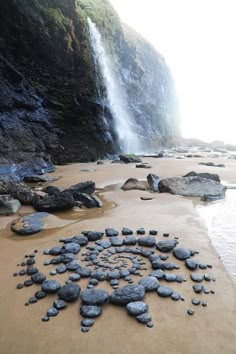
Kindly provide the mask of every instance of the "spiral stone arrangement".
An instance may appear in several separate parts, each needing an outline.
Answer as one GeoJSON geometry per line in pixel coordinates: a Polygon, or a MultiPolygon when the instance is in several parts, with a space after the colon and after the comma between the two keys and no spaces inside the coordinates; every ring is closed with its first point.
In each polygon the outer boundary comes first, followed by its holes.
{"type": "MultiPolygon", "coordinates": [[[[178,237],[169,240],[169,233],[164,233],[163,238],[159,240],[158,230],[150,230],[148,234],[144,228],[137,229],[135,237],[133,230],[124,227],[119,238],[119,232],[111,228],[105,229],[105,233],[96,231],[83,231],[81,235],[60,239],[62,246],[57,245],[49,249],[42,251],[47,258],[44,262],[44,266],[55,265],[55,269],[48,272],[52,276],[58,275],[68,272],[69,276],[64,285],[57,280],[48,278],[36,266],[36,256],[38,249],[31,254],[25,256],[25,260],[17,266],[27,267],[12,275],[17,276],[29,275],[29,279],[17,284],[17,289],[21,289],[32,285],[41,286],[25,304],[27,306],[53,294],[57,294],[52,307],[47,310],[47,315],[41,319],[44,323],[48,321],[71,303],[80,299],[80,313],[83,318],[81,322],[81,332],[88,332],[95,322],[95,318],[102,314],[103,306],[110,304],[125,306],[129,315],[135,317],[137,321],[148,326],[149,328],[153,327],[152,318],[148,311],[149,307],[145,300],[147,292],[156,292],[159,297],[168,297],[175,301],[186,301],[181,295],[170,287],[164,284],[174,282],[182,283],[188,280],[181,275],[168,272],[175,269],[180,269],[179,265],[169,260],[170,256],[184,263],[190,271],[190,280],[196,283],[193,287],[193,291],[197,294],[214,294],[214,290],[210,290],[201,283],[204,281],[209,283],[217,280],[208,274],[196,272],[202,270],[213,268],[210,264],[201,263],[193,257],[199,252],[178,246],[178,237]],[[108,282],[113,289],[111,293],[100,288],[103,281],[108,282]],[[81,286],[76,283],[84,278],[88,278],[87,289],[81,290],[81,286]],[[81,259],[77,257],[81,251],[81,259]],[[124,281],[128,285],[123,285],[124,281]]],[[[194,297],[191,302],[195,306],[207,307],[207,302],[194,297]]],[[[194,316],[194,310],[188,308],[187,313],[194,316]]]]}

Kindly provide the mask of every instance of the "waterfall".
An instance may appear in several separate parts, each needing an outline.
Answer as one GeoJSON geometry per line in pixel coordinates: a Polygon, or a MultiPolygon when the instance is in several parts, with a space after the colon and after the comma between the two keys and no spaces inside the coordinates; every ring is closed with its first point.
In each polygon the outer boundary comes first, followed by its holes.
{"type": "Polygon", "coordinates": [[[119,80],[116,76],[114,70],[112,70],[112,65],[104,45],[103,46],[101,35],[93,22],[88,18],[88,23],[91,45],[94,55],[95,67],[102,77],[107,93],[107,104],[114,120],[114,127],[117,134],[121,151],[128,153],[132,152],[134,153],[139,151],[139,146],[138,139],[134,132],[135,127],[129,114],[127,110],[127,102],[124,94],[123,93],[123,88],[121,88],[119,84],[119,80]]]}

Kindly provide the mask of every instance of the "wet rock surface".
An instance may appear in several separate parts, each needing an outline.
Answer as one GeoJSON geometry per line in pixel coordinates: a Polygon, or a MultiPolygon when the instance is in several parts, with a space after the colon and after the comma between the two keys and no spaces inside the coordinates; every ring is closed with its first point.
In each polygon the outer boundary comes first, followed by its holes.
{"type": "Polygon", "coordinates": [[[45,219],[49,216],[49,214],[45,212],[41,212],[37,213],[34,213],[20,218],[12,223],[11,227],[12,231],[18,234],[19,235],[25,236],[34,234],[39,232],[43,230],[44,228],[45,223],[45,219]]]}

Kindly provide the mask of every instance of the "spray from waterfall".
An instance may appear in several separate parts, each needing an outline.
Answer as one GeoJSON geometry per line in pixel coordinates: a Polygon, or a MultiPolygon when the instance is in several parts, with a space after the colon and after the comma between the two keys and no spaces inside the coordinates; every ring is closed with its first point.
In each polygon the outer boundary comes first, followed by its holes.
{"type": "Polygon", "coordinates": [[[119,82],[112,67],[111,62],[104,46],[102,42],[101,35],[93,22],[88,18],[88,24],[91,44],[94,56],[96,70],[99,70],[103,80],[107,93],[107,104],[111,112],[114,122],[115,129],[117,134],[121,151],[126,152],[139,152],[139,145],[137,136],[135,134],[135,127],[132,122],[132,120],[127,110],[127,103],[125,97],[122,92],[119,82]]]}

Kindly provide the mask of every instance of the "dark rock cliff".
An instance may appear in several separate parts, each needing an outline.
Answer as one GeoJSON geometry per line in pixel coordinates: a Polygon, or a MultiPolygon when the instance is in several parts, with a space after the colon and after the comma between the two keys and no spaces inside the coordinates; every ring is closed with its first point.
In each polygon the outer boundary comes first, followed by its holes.
{"type": "Polygon", "coordinates": [[[116,136],[113,130],[112,118],[109,112],[109,107],[105,107],[105,112],[109,125],[103,120],[104,109],[96,99],[96,87],[94,67],[87,26],[87,15],[95,22],[104,37],[108,49],[128,97],[129,107],[134,117],[141,139],[145,141],[145,126],[152,131],[153,146],[160,144],[168,144],[174,136],[178,135],[177,120],[178,113],[173,81],[163,58],[144,40],[130,29],[123,27],[111,6],[106,0],[9,0],[0,2],[0,162],[6,160],[19,161],[38,156],[50,159],[59,164],[68,162],[94,160],[105,155],[116,153],[116,136]]]}

